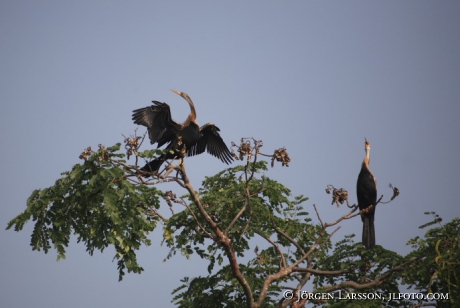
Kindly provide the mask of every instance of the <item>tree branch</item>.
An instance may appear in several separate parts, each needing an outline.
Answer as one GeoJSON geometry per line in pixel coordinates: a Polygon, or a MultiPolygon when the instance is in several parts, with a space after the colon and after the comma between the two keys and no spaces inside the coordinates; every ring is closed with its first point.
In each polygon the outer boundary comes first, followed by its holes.
{"type": "MultiPolygon", "coordinates": [[[[234,225],[242,215],[245,211],[249,202],[248,187],[246,187],[246,194],[244,204],[243,206],[224,231],[224,233],[227,237],[229,231],[233,228],[234,225]]],[[[243,232],[242,234],[244,234],[243,232]]]]}
{"type": "Polygon", "coordinates": [[[387,271],[372,281],[370,282],[361,284],[353,281],[346,281],[339,284],[327,287],[321,290],[321,292],[328,293],[336,290],[343,289],[347,287],[350,287],[358,290],[363,289],[368,289],[380,285],[390,278],[394,272],[403,270],[410,264],[419,259],[416,258],[405,262],[387,271]]]}
{"type": "Polygon", "coordinates": [[[230,238],[226,237],[228,236],[222,232],[217,223],[215,223],[211,217],[207,212],[202,204],[200,199],[198,195],[193,188],[183,166],[180,167],[180,172],[182,176],[183,183],[183,187],[187,190],[198,208],[200,213],[205,220],[208,225],[213,231],[215,233],[214,240],[222,245],[229,261],[232,271],[235,277],[238,281],[242,287],[244,292],[247,299],[247,307],[251,308],[254,302],[252,290],[249,284],[243,274],[241,273],[234,249],[230,238]]]}
{"type": "Polygon", "coordinates": [[[284,237],[296,247],[302,254],[303,255],[305,255],[305,252],[301,246],[293,239],[288,235],[276,227],[276,226],[273,221],[272,223],[273,229],[278,233],[284,237]]]}
{"type": "Polygon", "coordinates": [[[188,209],[194,218],[200,229],[210,238],[214,240],[216,240],[216,239],[211,233],[207,232],[207,231],[201,224],[193,211],[189,206],[184,200],[182,200],[183,202],[182,204],[188,209]]]}
{"type": "Polygon", "coordinates": [[[342,270],[328,271],[318,270],[311,268],[294,267],[293,270],[293,272],[309,273],[312,274],[327,276],[334,275],[341,275],[349,272],[352,270],[342,270]]]}
{"type": "Polygon", "coordinates": [[[256,231],[256,233],[269,242],[278,252],[280,256],[281,260],[282,268],[286,268],[287,266],[287,264],[284,255],[278,245],[273,241],[272,240],[261,233],[256,231]]]}

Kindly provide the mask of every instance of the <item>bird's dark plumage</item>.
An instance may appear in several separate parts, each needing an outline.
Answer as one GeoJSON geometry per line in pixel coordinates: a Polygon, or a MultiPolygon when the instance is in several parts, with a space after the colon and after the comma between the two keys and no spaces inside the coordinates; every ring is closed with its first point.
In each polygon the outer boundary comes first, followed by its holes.
{"type": "Polygon", "coordinates": [[[147,127],[151,144],[157,143],[158,147],[167,144],[168,153],[164,154],[145,165],[141,170],[153,172],[158,172],[163,162],[169,159],[183,158],[186,156],[192,156],[201,154],[206,150],[210,154],[218,158],[223,162],[227,164],[231,163],[233,159],[232,155],[219,134],[219,128],[212,123],[208,123],[200,127],[196,121],[196,114],[194,105],[187,93],[171,90],[182,97],[189,103],[191,111],[185,122],[181,124],[172,120],[169,105],[165,103],[154,101],[152,106],[134,110],[132,118],[135,124],[142,125],[147,127]]]}
{"type": "Polygon", "coordinates": [[[368,209],[361,216],[363,223],[362,243],[366,248],[371,249],[375,246],[375,239],[374,218],[377,199],[377,187],[375,178],[369,168],[370,156],[370,144],[366,139],[365,146],[366,156],[363,161],[357,182],[357,196],[359,209],[362,210],[368,209]]]}
{"type": "Polygon", "coordinates": [[[176,122],[172,120],[169,105],[165,103],[163,103],[156,101],[151,102],[155,105],[147,107],[134,110],[132,118],[135,124],[146,126],[148,128],[148,132],[151,144],[157,143],[166,131],[172,132],[176,132],[180,130],[181,125],[176,122]]]}
{"type": "Polygon", "coordinates": [[[198,155],[202,153],[206,150],[210,154],[220,159],[223,163],[229,164],[233,161],[233,157],[222,139],[219,133],[220,129],[212,123],[208,123],[200,127],[200,136],[196,144],[191,147],[189,151],[187,151],[187,156],[191,156],[198,155]]]}

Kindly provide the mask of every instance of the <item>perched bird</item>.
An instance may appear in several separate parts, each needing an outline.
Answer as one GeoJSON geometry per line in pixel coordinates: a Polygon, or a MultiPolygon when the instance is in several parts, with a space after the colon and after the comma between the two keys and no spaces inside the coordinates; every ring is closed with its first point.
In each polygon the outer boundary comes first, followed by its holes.
{"type": "Polygon", "coordinates": [[[357,193],[358,205],[360,210],[366,210],[361,215],[363,223],[362,242],[366,248],[371,249],[375,246],[375,239],[374,218],[377,199],[377,187],[376,180],[369,168],[370,156],[370,143],[365,139],[365,149],[366,155],[362,163],[361,170],[358,177],[357,184],[357,193]]]}
{"type": "Polygon", "coordinates": [[[219,134],[220,129],[211,122],[199,127],[196,118],[196,113],[194,105],[191,99],[186,93],[174,90],[170,90],[182,97],[188,102],[191,111],[186,120],[181,124],[172,120],[170,109],[168,104],[156,101],[152,101],[153,105],[145,108],[134,110],[132,118],[135,124],[142,125],[147,127],[151,144],[157,143],[158,148],[167,143],[168,153],[162,155],[146,164],[141,170],[152,172],[158,172],[163,162],[169,159],[182,159],[186,156],[192,156],[201,154],[206,150],[210,154],[218,158],[223,162],[227,164],[231,163],[233,159],[232,155],[219,134]]]}

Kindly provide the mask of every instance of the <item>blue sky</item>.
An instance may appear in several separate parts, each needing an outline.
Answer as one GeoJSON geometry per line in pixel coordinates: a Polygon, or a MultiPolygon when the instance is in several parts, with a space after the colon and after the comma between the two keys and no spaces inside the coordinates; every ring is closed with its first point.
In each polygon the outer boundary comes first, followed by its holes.
{"type": "MultiPolygon", "coordinates": [[[[417,227],[426,222],[425,211],[435,211],[447,221],[460,215],[455,193],[459,186],[460,76],[460,3],[453,1],[254,1],[250,2],[184,1],[4,1],[0,3],[0,98],[2,106],[0,125],[3,138],[0,163],[2,204],[0,222],[5,227],[10,219],[24,210],[27,198],[34,189],[51,186],[61,173],[79,161],[78,156],[88,145],[96,148],[99,143],[109,146],[123,140],[122,134],[131,135],[136,127],[131,120],[131,110],[149,105],[151,100],[165,101],[170,105],[174,119],[182,122],[188,114],[187,103],[168,89],[187,92],[195,102],[200,125],[212,121],[219,127],[226,144],[244,137],[263,139],[266,154],[285,145],[292,160],[289,168],[273,167],[266,175],[288,186],[294,195],[303,194],[311,198],[304,206],[313,214],[312,203],[317,205],[324,221],[333,221],[348,210],[330,205],[330,196],[323,193],[327,184],[348,189],[351,202],[356,202],[355,186],[364,152],[364,136],[372,143],[371,168],[378,181],[380,194],[390,197],[389,182],[401,189],[401,196],[388,205],[378,206],[376,216],[376,243],[405,255],[409,251],[406,241],[425,232],[417,227]]],[[[163,263],[167,250],[157,244],[141,250],[139,258],[146,271],[141,275],[129,274],[120,284],[112,251],[90,257],[75,240],[70,245],[66,260],[56,263],[56,254],[32,251],[29,245],[32,224],[28,224],[23,232],[1,231],[0,298],[3,307],[124,307],[171,307],[171,291],[180,284],[179,278],[206,274],[206,265],[194,256],[190,261],[179,256],[163,263]]],[[[207,175],[215,174],[226,166],[207,155],[186,159],[189,175],[197,187],[207,175]]],[[[358,217],[345,222],[333,239],[340,240],[344,235],[355,233],[359,242],[362,226],[358,217]]],[[[153,234],[154,243],[161,239],[153,234]]]]}

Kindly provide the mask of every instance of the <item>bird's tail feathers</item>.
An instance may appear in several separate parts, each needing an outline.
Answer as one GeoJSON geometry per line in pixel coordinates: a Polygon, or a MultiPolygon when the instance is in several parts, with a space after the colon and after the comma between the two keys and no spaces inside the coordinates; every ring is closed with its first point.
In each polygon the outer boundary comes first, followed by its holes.
{"type": "MultiPolygon", "coordinates": [[[[153,173],[157,173],[165,160],[162,155],[157,159],[152,160],[143,167],[140,170],[153,173]]],[[[151,175],[144,175],[144,177],[148,177],[151,175]]]]}
{"type": "Polygon", "coordinates": [[[372,249],[375,245],[375,235],[374,222],[372,218],[373,217],[364,217],[363,225],[362,240],[363,245],[368,249],[372,249]]]}

